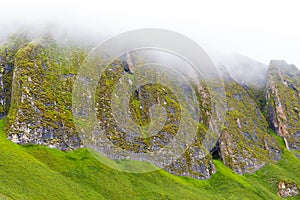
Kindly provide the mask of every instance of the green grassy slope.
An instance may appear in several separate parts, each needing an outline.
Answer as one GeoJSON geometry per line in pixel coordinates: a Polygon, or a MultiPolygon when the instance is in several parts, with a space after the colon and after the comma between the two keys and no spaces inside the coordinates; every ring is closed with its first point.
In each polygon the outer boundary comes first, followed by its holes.
{"type": "Polygon", "coordinates": [[[3,131],[4,121],[1,119],[0,150],[0,197],[10,199],[71,199],[96,198],[103,198],[100,194],[87,186],[76,183],[70,178],[58,172],[51,169],[47,164],[40,161],[28,153],[24,147],[15,144],[6,139],[6,137],[3,131]]]}
{"type": "MultiPolygon", "coordinates": [[[[293,180],[300,186],[300,160],[295,157],[291,152],[284,151],[282,160],[275,164],[269,164],[255,173],[242,176],[235,173],[230,169],[224,166],[221,161],[215,160],[217,171],[210,180],[198,180],[190,178],[174,176],[163,170],[150,173],[138,174],[120,172],[105,166],[91,155],[88,150],[83,149],[67,152],[63,152],[58,150],[36,145],[23,146],[17,145],[7,140],[3,128],[5,122],[1,119],[0,128],[1,132],[0,137],[0,199],[113,199],[281,199],[276,195],[277,185],[280,180],[293,180]]],[[[299,199],[299,197],[289,198],[290,199],[299,199]]]]}

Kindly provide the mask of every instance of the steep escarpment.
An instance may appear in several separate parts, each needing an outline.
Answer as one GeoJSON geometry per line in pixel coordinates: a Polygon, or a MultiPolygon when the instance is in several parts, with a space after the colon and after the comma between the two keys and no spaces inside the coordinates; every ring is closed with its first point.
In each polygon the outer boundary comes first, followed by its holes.
{"type": "Polygon", "coordinates": [[[27,40],[25,35],[11,35],[4,44],[0,46],[0,118],[4,117],[8,114],[9,106],[10,108],[11,98],[12,80],[14,67],[15,57],[16,54],[19,49],[25,46],[28,40],[27,40]]]}
{"type": "MultiPolygon", "coordinates": [[[[191,86],[181,82],[175,77],[169,77],[171,81],[164,85],[160,84],[162,76],[172,76],[169,74],[157,73],[145,67],[142,74],[138,69],[134,70],[133,63],[138,66],[138,59],[132,59],[137,56],[127,54],[123,57],[114,61],[101,75],[96,95],[97,114],[99,126],[104,129],[106,137],[111,141],[113,145],[132,153],[148,153],[156,152],[168,145],[175,140],[187,150],[178,154],[176,148],[172,153],[173,155],[179,154],[171,164],[165,166],[164,160],[165,156],[162,151],[161,159],[157,159],[153,162],[159,166],[163,166],[166,170],[174,174],[179,175],[188,176],[200,179],[207,179],[216,171],[210,153],[205,151],[201,140],[201,136],[207,128],[208,124],[208,117],[203,115],[209,107],[202,107],[199,118],[201,122],[198,129],[199,133],[193,138],[187,139],[193,140],[193,144],[185,147],[187,138],[190,134],[185,134],[178,138],[179,127],[183,126],[184,133],[196,131],[191,128],[199,125],[183,116],[184,111],[189,115],[197,110],[185,110],[183,104],[185,101],[189,108],[194,106],[188,103],[198,99],[205,104],[203,95],[209,93],[202,84],[202,95],[199,90],[193,95],[191,86]],[[170,88],[172,84],[177,85],[182,88],[188,100],[180,101],[180,98],[185,98],[183,93],[177,91],[176,96],[170,88]],[[165,116],[161,116],[155,113],[155,109],[161,107],[160,112],[165,111],[165,116]],[[143,77],[147,77],[148,84],[142,84],[143,77]],[[119,111],[114,115],[114,108],[119,111]],[[126,116],[132,116],[126,120],[126,116]],[[125,127],[121,128],[124,123],[125,127]],[[117,117],[116,115],[124,117],[117,117]]],[[[104,149],[114,149],[107,142],[104,149]]],[[[196,88],[196,84],[190,83],[196,88]]],[[[97,136],[93,140],[98,141],[97,136]]],[[[118,151],[114,155],[118,155],[118,151]]]]}
{"type": "Polygon", "coordinates": [[[9,114],[7,121],[6,129],[9,139],[17,143],[24,144],[39,144],[57,148],[64,150],[78,148],[81,143],[75,128],[71,111],[71,96],[73,81],[75,77],[77,68],[83,60],[83,52],[77,48],[64,47],[55,43],[50,36],[45,36],[41,38],[31,41],[17,51],[15,55],[12,90],[12,97],[9,114]]]}
{"type": "Polygon", "coordinates": [[[268,80],[266,92],[266,102],[267,100],[266,110],[269,121],[271,127],[279,136],[283,137],[287,148],[293,150],[300,150],[300,85],[300,72],[295,66],[287,64],[285,61],[271,61],[268,71],[268,80]]]}
{"type": "Polygon", "coordinates": [[[222,133],[220,137],[217,145],[213,153],[222,160],[224,164],[231,168],[239,174],[251,173],[264,166],[268,161],[280,159],[281,150],[277,141],[269,132],[267,122],[259,107],[253,99],[251,98],[246,89],[227,76],[224,82],[226,93],[226,97],[227,109],[226,118],[222,133]]]}
{"type": "MultiPolygon", "coordinates": [[[[153,73],[149,67],[139,71],[139,62],[143,62],[142,58],[130,54],[126,54],[109,65],[101,75],[96,93],[95,101],[98,124],[104,132],[105,138],[114,144],[105,143],[105,148],[111,150],[113,145],[131,153],[142,154],[146,152],[155,152],[169,144],[175,139],[186,150],[177,157],[167,166],[158,159],[154,163],[159,166],[163,166],[168,171],[173,174],[201,179],[208,179],[217,171],[212,159],[218,159],[239,174],[252,173],[264,166],[267,162],[279,160],[281,156],[281,150],[276,139],[269,132],[270,127],[286,140],[287,146],[291,149],[299,150],[299,71],[291,66],[271,63],[268,73],[266,99],[261,99],[264,89],[260,84],[257,91],[251,85],[251,81],[243,82],[242,79],[235,80],[223,69],[226,74],[223,78],[226,95],[226,113],[225,120],[220,137],[216,139],[216,144],[210,152],[204,148],[203,141],[212,122],[211,92],[207,87],[207,83],[197,80],[191,80],[187,83],[181,82],[176,77],[160,85],[159,80],[170,76],[163,73],[153,73]],[[151,82],[147,84],[138,81],[144,73],[151,82]],[[178,129],[183,124],[185,136],[178,136],[178,129]],[[182,93],[169,88],[176,85],[182,89],[182,93]],[[188,138],[195,130],[191,128],[197,126],[195,137],[188,138]],[[198,121],[191,120],[195,114],[199,112],[198,121]],[[261,109],[265,101],[267,102],[266,111],[261,109]],[[158,130],[154,134],[150,134],[149,129],[158,130]],[[184,142],[188,139],[193,141],[188,145],[184,142]],[[200,104],[194,110],[195,102],[200,104]],[[263,111],[268,116],[266,121],[263,111]],[[159,124],[152,124],[156,120],[159,124]]],[[[73,45],[62,45],[55,41],[49,35],[31,41],[15,39],[1,48],[0,60],[1,64],[0,83],[1,89],[0,98],[1,108],[0,112],[2,117],[7,115],[6,131],[9,139],[20,144],[39,144],[63,150],[77,149],[83,145],[75,126],[72,111],[72,89],[78,68],[86,57],[86,50],[73,45]]],[[[92,138],[96,145],[102,139],[96,135],[92,138]]],[[[112,159],[120,159],[125,158],[116,154],[112,154],[112,159]]],[[[263,75],[258,78],[263,84],[265,80],[263,75]]]]}

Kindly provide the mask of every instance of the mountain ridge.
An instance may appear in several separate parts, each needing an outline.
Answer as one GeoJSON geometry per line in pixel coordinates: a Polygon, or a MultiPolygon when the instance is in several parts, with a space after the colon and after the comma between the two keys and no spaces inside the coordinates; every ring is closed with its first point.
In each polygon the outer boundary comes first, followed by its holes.
{"type": "MultiPolygon", "coordinates": [[[[80,139],[76,131],[71,111],[71,99],[72,87],[78,68],[86,56],[86,51],[74,46],[65,46],[58,44],[49,35],[30,42],[26,38],[19,37],[11,38],[4,47],[0,56],[1,68],[2,102],[2,117],[8,115],[5,129],[10,140],[22,144],[40,144],[63,150],[69,150],[76,149],[82,146],[80,139]],[[58,88],[52,84],[58,84],[58,88]],[[12,100],[9,99],[12,92],[12,100]]],[[[297,121],[290,120],[290,118],[297,119],[299,91],[299,70],[294,66],[288,66],[282,61],[271,61],[270,66],[267,70],[266,86],[258,89],[260,95],[256,96],[257,92],[247,83],[236,81],[229,76],[224,81],[226,90],[227,106],[226,122],[221,135],[213,152],[204,159],[197,160],[192,151],[186,154],[178,160],[176,165],[165,167],[169,172],[180,175],[203,179],[209,178],[215,173],[213,161],[213,156],[221,160],[224,164],[240,174],[252,173],[264,166],[266,163],[279,160],[282,150],[273,135],[269,133],[270,126],[279,136],[284,138],[288,149],[299,151],[299,127],[297,121]],[[281,90],[295,94],[290,104],[285,105],[283,110],[281,100],[283,96],[281,90]],[[273,68],[282,65],[280,73],[276,74],[273,68]],[[289,134],[279,131],[284,129],[291,130],[289,134]],[[293,73],[289,74],[288,70],[292,69],[293,73]],[[200,166],[192,166],[198,162],[200,166]]],[[[115,73],[122,73],[122,62],[117,62],[113,64],[121,71],[115,73]]],[[[110,78],[114,76],[111,70],[106,76],[110,78]]],[[[135,102],[142,101],[138,96],[135,102]]],[[[200,94],[199,99],[205,100],[200,94]]],[[[204,122],[203,126],[204,130],[206,126],[204,122]]],[[[205,95],[209,94],[204,91],[205,95]]]]}

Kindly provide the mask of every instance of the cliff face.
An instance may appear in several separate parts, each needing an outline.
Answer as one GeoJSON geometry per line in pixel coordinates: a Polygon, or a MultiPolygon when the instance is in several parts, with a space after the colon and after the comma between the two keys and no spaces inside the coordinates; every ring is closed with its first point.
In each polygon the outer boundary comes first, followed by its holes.
{"type": "MultiPolygon", "coordinates": [[[[113,143],[113,146],[117,146],[131,153],[149,153],[156,152],[168,145],[175,140],[179,145],[183,145],[186,150],[178,155],[172,164],[166,166],[164,163],[164,155],[154,161],[155,164],[174,174],[192,177],[200,179],[207,179],[216,171],[210,153],[205,151],[200,136],[208,126],[208,120],[206,116],[198,116],[202,120],[196,139],[192,138],[187,138],[189,134],[179,138],[177,134],[182,124],[189,124],[183,127],[185,132],[194,132],[193,128],[194,124],[185,117],[182,116],[183,102],[173,92],[170,88],[171,84],[176,84],[183,89],[187,96],[186,107],[194,107],[188,102],[193,102],[193,99],[199,98],[205,104],[203,96],[208,93],[202,84],[203,94],[199,91],[192,95],[190,86],[183,83],[175,77],[170,77],[170,82],[165,85],[160,84],[162,76],[167,76],[165,73],[157,74],[147,68],[141,73],[135,70],[133,65],[142,65],[137,56],[137,55],[128,54],[114,62],[105,70],[100,79],[96,95],[97,114],[99,126],[104,129],[106,137],[113,143]],[[153,110],[155,105],[159,105],[165,112],[165,116],[160,116],[153,110]],[[194,140],[192,145],[185,147],[185,140],[194,140]],[[143,85],[140,81],[145,78],[151,83],[143,85]],[[153,124],[151,123],[160,121],[160,118],[166,118],[164,123],[153,124]],[[118,109],[117,113],[113,117],[113,108],[118,109]],[[130,120],[122,118],[126,116],[131,116],[130,120]],[[118,118],[116,115],[123,116],[118,118]],[[151,133],[154,129],[155,134],[151,133]],[[125,123],[125,127],[121,126],[125,123]],[[176,80],[176,83],[171,82],[176,80]]],[[[202,107],[200,113],[205,113],[208,107],[202,107]]],[[[106,143],[105,149],[112,149],[113,147],[106,143]]],[[[194,110],[184,110],[184,112],[192,113],[197,112],[194,110]]],[[[171,154],[177,154],[177,148],[171,154]]],[[[192,85],[197,88],[194,82],[192,85]]],[[[97,137],[92,138],[97,141],[97,137]]],[[[119,155],[117,152],[114,156],[119,155]]]]}
{"type": "Polygon", "coordinates": [[[262,167],[267,162],[271,160],[276,160],[280,159],[280,148],[277,141],[269,132],[267,122],[265,119],[258,106],[243,87],[232,80],[225,82],[227,109],[228,109],[225,124],[219,141],[218,148],[219,148],[218,152],[225,165],[231,168],[238,173],[243,174],[249,172],[251,173],[262,167]]]}
{"type": "MultiPolygon", "coordinates": [[[[204,82],[196,81],[189,83],[197,91],[193,95],[188,85],[177,82],[184,90],[187,108],[192,108],[192,102],[197,99],[200,104],[200,113],[197,133],[193,143],[186,147],[186,151],[170,165],[164,166],[166,170],[174,174],[202,179],[208,179],[216,170],[212,159],[221,159],[224,164],[240,174],[251,173],[262,167],[267,161],[280,159],[281,150],[276,140],[269,132],[269,125],[281,136],[286,140],[289,148],[299,150],[299,140],[300,136],[299,127],[299,71],[295,68],[285,65],[281,66],[272,62],[269,68],[266,99],[267,103],[266,110],[268,122],[265,118],[258,101],[247,86],[232,79],[224,67],[224,81],[226,92],[226,100],[227,108],[225,122],[221,135],[211,153],[204,150],[203,139],[211,121],[210,94],[204,82]]],[[[1,71],[0,76],[0,113],[1,117],[7,116],[6,130],[9,139],[20,144],[39,144],[63,150],[69,150],[81,147],[82,143],[75,128],[74,121],[71,111],[73,83],[77,73],[78,68],[86,57],[86,51],[75,46],[58,44],[49,35],[29,42],[25,39],[16,39],[2,46],[0,54],[1,71]]],[[[103,73],[97,89],[95,102],[97,113],[98,125],[104,130],[106,137],[116,145],[129,152],[140,153],[149,151],[153,152],[169,143],[175,137],[181,123],[191,124],[184,129],[185,133],[193,132],[191,120],[182,121],[180,110],[182,106],[179,97],[173,94],[172,91],[160,84],[150,84],[140,86],[135,77],[136,73],[137,61],[128,54],[114,61],[103,73]],[[159,129],[160,131],[156,134],[145,137],[131,138],[135,134],[134,129],[124,131],[119,125],[123,119],[114,119],[112,107],[112,98],[116,105],[128,105],[128,114],[132,120],[132,124],[138,124],[140,129],[147,126],[151,126],[151,119],[156,116],[152,109],[155,104],[159,104],[165,112],[166,120],[159,129]],[[129,99],[123,99],[113,91],[119,83],[123,88],[122,95],[129,96],[129,99]],[[131,90],[125,87],[132,87],[137,89],[131,90]],[[125,74],[127,78],[122,78],[125,74]]],[[[197,111],[186,108],[185,112],[192,115],[197,111]]],[[[182,146],[187,138],[185,138],[176,138],[182,146]]],[[[157,81],[160,74],[153,78],[153,82],[157,81]]],[[[98,137],[92,139],[97,142],[98,137]]],[[[157,161],[157,165],[163,165],[157,161]]],[[[108,144],[107,149],[111,148],[108,144]]]]}
{"type": "Polygon", "coordinates": [[[267,102],[266,109],[267,114],[271,128],[280,136],[284,138],[287,148],[293,150],[300,150],[300,107],[300,86],[299,88],[300,80],[300,71],[296,67],[292,65],[288,65],[285,61],[271,61],[268,71],[268,80],[266,92],[266,98],[267,102]]]}
{"type": "Polygon", "coordinates": [[[8,38],[8,39],[0,48],[0,118],[7,116],[9,109],[11,101],[11,92],[12,84],[13,72],[14,68],[15,56],[18,50],[23,47],[27,41],[26,37],[23,35],[15,35],[8,38]]]}
{"type": "Polygon", "coordinates": [[[40,39],[32,41],[26,44],[16,52],[14,60],[14,67],[12,89],[12,95],[9,115],[7,119],[6,130],[8,134],[8,138],[17,143],[24,144],[39,144],[64,150],[77,148],[81,145],[80,140],[76,132],[71,111],[71,99],[72,85],[76,73],[76,69],[82,60],[81,53],[78,49],[70,49],[57,45],[48,35],[40,39]]]}

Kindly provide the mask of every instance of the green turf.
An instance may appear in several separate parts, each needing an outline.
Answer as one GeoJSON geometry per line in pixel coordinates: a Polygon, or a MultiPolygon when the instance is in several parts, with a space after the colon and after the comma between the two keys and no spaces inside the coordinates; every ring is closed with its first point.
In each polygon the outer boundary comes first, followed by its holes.
{"type": "MultiPolygon", "coordinates": [[[[4,120],[0,120],[0,156],[1,160],[0,165],[0,199],[114,199],[281,199],[276,195],[278,182],[281,180],[293,180],[300,186],[300,160],[285,149],[281,160],[276,164],[268,164],[260,170],[253,174],[249,174],[242,176],[235,173],[230,169],[224,166],[221,161],[215,160],[217,171],[210,180],[200,180],[184,177],[175,176],[163,170],[149,173],[127,173],[112,169],[99,162],[87,149],[80,149],[75,151],[65,152],[41,146],[33,145],[21,146],[13,143],[7,139],[3,130],[4,120]]],[[[141,163],[134,161],[125,161],[123,165],[141,165],[141,163]]],[[[299,197],[289,198],[287,199],[299,199],[299,197]]]]}

